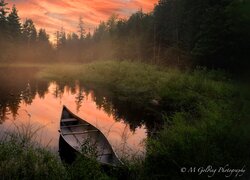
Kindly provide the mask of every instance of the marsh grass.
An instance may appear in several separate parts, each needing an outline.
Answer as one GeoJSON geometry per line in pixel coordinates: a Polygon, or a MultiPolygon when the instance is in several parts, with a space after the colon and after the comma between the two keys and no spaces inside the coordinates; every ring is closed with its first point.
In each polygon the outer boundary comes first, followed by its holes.
{"type": "Polygon", "coordinates": [[[54,154],[47,150],[38,143],[37,144],[38,133],[44,128],[35,126],[30,123],[18,125],[14,124],[15,130],[12,132],[7,132],[0,142],[0,173],[2,179],[67,179],[65,168],[58,158],[54,154]]]}
{"type": "Polygon", "coordinates": [[[28,123],[24,123],[17,125],[17,124],[13,122],[14,128],[15,126],[14,132],[8,134],[8,136],[14,136],[10,138],[14,139],[14,138],[19,141],[21,142],[19,143],[26,145],[24,144],[29,145],[28,143],[35,144],[35,142],[38,142],[39,135],[38,135],[40,131],[46,127],[47,126],[37,126],[31,123],[31,121],[28,121],[28,123]]]}
{"type": "MultiPolygon", "coordinates": [[[[115,94],[115,96],[121,103],[128,103],[132,105],[140,111],[149,110],[154,113],[158,113],[162,123],[164,124],[162,130],[154,136],[147,140],[147,153],[145,162],[133,165],[126,166],[132,168],[130,172],[143,172],[137,174],[136,178],[143,177],[146,179],[184,179],[206,179],[208,176],[196,176],[193,174],[189,176],[180,173],[180,168],[184,166],[188,167],[213,165],[217,167],[230,164],[232,168],[241,168],[245,165],[249,171],[250,164],[249,160],[250,154],[250,125],[249,121],[250,117],[250,112],[248,106],[250,108],[249,89],[242,86],[237,82],[230,80],[229,75],[221,71],[209,71],[203,68],[187,71],[181,71],[177,69],[162,68],[141,63],[107,61],[88,64],[71,69],[65,74],[63,70],[58,72],[54,69],[45,69],[41,77],[58,80],[64,75],[69,79],[77,79],[86,86],[90,86],[94,89],[107,89],[115,94]]],[[[223,175],[217,175],[215,179],[221,179],[223,175]]],[[[151,118],[152,123],[157,119],[151,118]]],[[[243,175],[248,178],[249,173],[243,175]]],[[[132,173],[131,176],[135,175],[136,173],[132,173]]]]}
{"type": "MultiPolygon", "coordinates": [[[[15,125],[15,130],[11,133],[6,133],[4,137],[0,141],[0,171],[1,179],[42,179],[40,180],[49,179],[53,180],[60,179],[64,179],[68,180],[75,179],[110,179],[109,175],[106,175],[101,167],[96,160],[93,155],[93,149],[87,149],[87,152],[92,154],[88,157],[82,156],[78,156],[74,163],[71,165],[65,164],[60,160],[58,155],[54,154],[45,147],[36,141],[39,139],[39,132],[45,127],[38,127],[30,123],[27,124],[15,125]]],[[[83,144],[91,148],[88,143],[83,144]]],[[[86,151],[86,147],[84,145],[83,149],[86,151]]]]}
{"type": "Polygon", "coordinates": [[[73,81],[78,80],[85,86],[97,90],[108,91],[112,92],[115,98],[120,102],[133,105],[135,109],[142,111],[146,110],[156,113],[160,116],[165,113],[169,115],[183,110],[198,117],[200,112],[199,108],[201,104],[206,104],[207,101],[214,100],[218,100],[226,101],[231,98],[237,87],[233,84],[223,72],[217,71],[207,71],[206,69],[198,68],[197,70],[189,71],[182,71],[175,69],[164,68],[147,64],[130,62],[124,61],[120,62],[112,61],[106,61],[102,62],[96,62],[77,66],[73,65],[69,66],[65,65],[52,66],[48,68],[45,68],[37,75],[41,78],[45,78],[50,80],[75,82],[73,81]]]}

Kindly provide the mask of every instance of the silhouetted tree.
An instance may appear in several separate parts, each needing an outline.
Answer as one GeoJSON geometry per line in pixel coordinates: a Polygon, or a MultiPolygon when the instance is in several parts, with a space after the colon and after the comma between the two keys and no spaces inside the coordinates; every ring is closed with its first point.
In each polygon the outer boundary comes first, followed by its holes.
{"type": "Polygon", "coordinates": [[[118,19],[118,15],[116,14],[112,14],[114,15],[111,15],[109,19],[108,19],[106,24],[107,28],[107,30],[111,36],[111,38],[114,34],[116,30],[118,19]]]}
{"type": "Polygon", "coordinates": [[[30,19],[26,19],[26,20],[23,25],[23,37],[24,41],[28,43],[29,46],[32,43],[36,42],[37,38],[37,32],[34,24],[32,20],[30,19]]]}
{"type": "Polygon", "coordinates": [[[2,61],[6,59],[6,50],[8,50],[8,39],[7,22],[6,15],[8,12],[8,8],[6,7],[7,3],[6,4],[4,0],[0,0],[0,60],[2,61]]]}
{"type": "Polygon", "coordinates": [[[18,12],[15,6],[16,5],[13,5],[12,10],[8,16],[7,18],[8,24],[8,30],[12,41],[19,41],[21,36],[21,26],[20,19],[17,13],[18,12]]]}
{"type": "Polygon", "coordinates": [[[47,34],[45,29],[39,29],[37,40],[37,47],[36,47],[38,51],[37,52],[38,57],[40,61],[44,61],[48,62],[51,61],[53,54],[53,52],[51,44],[49,40],[49,35],[47,34]]]}
{"type": "Polygon", "coordinates": [[[86,39],[87,41],[91,39],[91,37],[92,37],[90,32],[88,32],[86,36],[86,39]]]}
{"type": "Polygon", "coordinates": [[[72,41],[77,42],[79,39],[78,35],[76,33],[72,33],[71,36],[72,41]]]}
{"type": "MultiPolygon", "coordinates": [[[[76,33],[67,34],[63,28],[55,34],[56,47],[58,59],[63,60],[84,62],[99,59],[109,59],[130,60],[147,62],[161,64],[173,65],[181,67],[189,65],[195,66],[200,65],[212,68],[223,68],[229,70],[238,70],[250,66],[248,58],[250,39],[250,0],[194,0],[190,1],[186,0],[160,0],[151,13],[145,13],[140,10],[132,15],[127,19],[119,19],[117,15],[113,15],[106,21],[101,22],[91,36],[90,32],[86,35],[85,27],[82,16],[79,18],[79,22],[76,33]]],[[[13,52],[21,48],[16,47],[17,41],[20,34],[20,24],[17,10],[14,5],[9,15],[8,14],[7,4],[4,0],[0,0],[0,55],[1,59],[15,59],[13,52]]],[[[52,50],[49,42],[49,38],[44,28],[40,29],[38,35],[34,24],[31,19],[27,19],[22,26],[22,41],[30,46],[24,46],[20,52],[26,51],[25,55],[31,54],[30,59],[39,59],[42,55],[44,51],[52,50]]]]}
{"type": "Polygon", "coordinates": [[[93,35],[93,39],[97,41],[103,40],[106,36],[108,32],[106,23],[105,22],[101,22],[98,27],[95,31],[93,35]]]}
{"type": "Polygon", "coordinates": [[[39,29],[38,36],[38,41],[40,42],[49,43],[49,35],[47,34],[45,29],[39,29]]]}
{"type": "Polygon", "coordinates": [[[6,16],[8,12],[8,8],[5,6],[9,3],[7,3],[3,0],[1,0],[0,3],[0,35],[3,36],[7,29],[7,21],[6,16]]]}
{"type": "Polygon", "coordinates": [[[60,33],[61,32],[57,31],[54,33],[55,41],[57,50],[59,46],[60,33]]]}
{"type": "Polygon", "coordinates": [[[80,40],[83,40],[85,38],[86,30],[85,32],[84,24],[82,16],[80,16],[79,19],[79,26],[78,24],[79,31],[78,29],[80,40]]]}
{"type": "Polygon", "coordinates": [[[59,35],[58,43],[57,48],[60,49],[64,48],[66,43],[66,34],[64,28],[62,27],[58,35],[59,35]]]}

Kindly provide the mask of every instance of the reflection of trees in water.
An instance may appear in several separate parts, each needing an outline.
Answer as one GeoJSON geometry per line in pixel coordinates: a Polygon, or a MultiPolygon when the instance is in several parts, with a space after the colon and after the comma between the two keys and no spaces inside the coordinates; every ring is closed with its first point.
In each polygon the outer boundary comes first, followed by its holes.
{"type": "Polygon", "coordinates": [[[18,113],[18,109],[20,108],[20,103],[21,99],[20,96],[16,98],[14,96],[14,99],[9,102],[8,107],[13,116],[13,117],[15,120],[18,113]]]}
{"type": "MultiPolygon", "coordinates": [[[[149,131],[154,128],[154,124],[156,115],[152,113],[148,113],[142,109],[139,108],[135,105],[129,102],[123,101],[109,91],[102,89],[97,90],[93,91],[82,87],[79,83],[71,82],[71,84],[64,82],[56,82],[56,86],[53,86],[54,88],[52,92],[55,98],[59,98],[61,99],[63,95],[74,95],[75,97],[76,109],[78,113],[84,101],[84,98],[90,96],[95,102],[98,108],[103,110],[110,116],[112,115],[118,121],[122,119],[128,124],[128,128],[133,131],[138,127],[140,127],[145,124],[149,131]]],[[[43,99],[48,92],[49,82],[37,80],[33,78],[35,72],[26,70],[26,75],[22,76],[24,71],[15,72],[16,76],[12,75],[12,79],[6,78],[9,76],[0,77],[0,83],[2,82],[7,85],[4,88],[0,87],[1,98],[0,99],[2,105],[0,115],[2,121],[4,121],[11,112],[14,118],[17,114],[21,101],[27,104],[31,104],[36,95],[43,99]],[[11,95],[8,94],[11,92],[11,95]]],[[[126,137],[122,139],[126,141],[126,137]]]]}
{"type": "Polygon", "coordinates": [[[31,104],[37,93],[38,93],[40,97],[44,97],[48,89],[48,83],[47,83],[43,81],[38,81],[38,80],[34,78],[35,72],[36,74],[37,69],[33,68],[16,68],[10,67],[12,68],[1,68],[0,71],[0,84],[1,82],[0,91],[0,123],[4,122],[10,114],[15,119],[16,116],[20,107],[20,103],[23,102],[27,104],[31,104]]]}
{"type": "Polygon", "coordinates": [[[63,95],[63,91],[64,90],[60,89],[60,86],[56,86],[53,92],[52,93],[55,98],[57,98],[61,99],[63,95]]]}
{"type": "MultiPolygon", "coordinates": [[[[142,126],[143,125],[145,125],[148,130],[148,132],[152,132],[155,128],[159,128],[161,120],[161,115],[160,110],[157,110],[156,107],[151,107],[147,105],[144,106],[146,107],[138,107],[135,103],[124,100],[119,99],[118,96],[117,96],[109,91],[105,91],[105,89],[95,89],[94,94],[92,90],[92,94],[93,98],[94,99],[96,103],[98,108],[101,109],[101,108],[107,113],[114,116],[114,117],[117,121],[124,120],[127,124],[128,122],[130,130],[135,131],[135,129],[142,126]]],[[[88,90],[85,91],[88,93],[88,90]]]]}
{"type": "Polygon", "coordinates": [[[144,125],[145,121],[143,118],[144,116],[142,111],[131,104],[121,101],[108,91],[105,91],[105,89],[101,89],[93,91],[94,90],[87,89],[82,87],[79,83],[75,83],[70,85],[64,82],[60,82],[58,83],[57,84],[59,89],[63,90],[64,93],[68,94],[70,93],[75,95],[76,111],[78,112],[81,107],[84,100],[84,95],[86,98],[90,95],[92,100],[94,100],[97,106],[97,108],[102,109],[110,116],[112,115],[118,121],[122,119],[123,120],[129,124],[129,128],[133,131],[135,131],[135,129],[144,125]]]}
{"type": "Polygon", "coordinates": [[[56,82],[56,87],[54,91],[53,92],[54,97],[62,99],[63,94],[71,94],[75,95],[76,110],[78,113],[82,105],[84,98],[84,96],[85,92],[83,87],[78,84],[80,83],[69,83],[71,84],[64,82],[56,82]]]}
{"type": "Polygon", "coordinates": [[[40,99],[41,97],[43,99],[48,92],[48,88],[50,84],[49,82],[45,81],[37,81],[36,86],[36,91],[40,99]]]}
{"type": "Polygon", "coordinates": [[[56,81],[56,87],[53,92],[53,94],[55,98],[59,98],[61,99],[64,94],[68,95],[72,94],[75,95],[76,110],[78,113],[80,109],[84,100],[84,97],[85,91],[83,87],[79,85],[80,84],[76,82],[72,83],[68,83],[61,81],[63,82],[58,81],[57,83],[56,81]]]}
{"type": "Polygon", "coordinates": [[[96,96],[95,101],[97,105],[97,107],[101,109],[101,108],[110,116],[115,114],[115,109],[112,102],[111,102],[105,97],[97,97],[96,96]]]}
{"type": "Polygon", "coordinates": [[[83,99],[84,101],[84,91],[81,86],[80,88],[79,86],[78,92],[76,94],[75,100],[76,106],[76,110],[78,113],[82,105],[83,99]]]}
{"type": "Polygon", "coordinates": [[[23,91],[21,95],[22,95],[22,100],[27,104],[31,104],[33,99],[34,99],[34,98],[36,94],[36,92],[32,91],[33,89],[30,84],[31,83],[27,83],[25,90],[23,91]]]}
{"type": "Polygon", "coordinates": [[[1,105],[0,108],[0,124],[1,124],[6,120],[9,118],[7,117],[10,113],[8,109],[8,107],[4,106],[1,105]]]}
{"type": "Polygon", "coordinates": [[[125,120],[125,122],[129,123],[130,129],[134,131],[137,127],[141,126],[142,121],[141,123],[139,116],[136,115],[131,109],[131,107],[127,106],[126,103],[122,102],[116,101],[117,100],[114,95],[108,92],[96,90],[94,94],[93,92],[94,99],[99,109],[103,109],[108,115],[113,115],[116,120],[118,121],[121,119],[125,120]]]}
{"type": "Polygon", "coordinates": [[[96,105],[98,109],[103,109],[109,116],[114,115],[115,112],[114,109],[112,102],[108,100],[105,96],[106,95],[105,91],[102,91],[102,94],[96,93],[96,91],[94,92],[93,90],[85,89],[85,93],[87,98],[90,94],[92,100],[95,101],[96,105]]]}
{"type": "MultiPolygon", "coordinates": [[[[145,124],[147,128],[152,130],[155,126],[154,124],[158,117],[155,115],[158,113],[153,113],[142,108],[138,108],[137,105],[130,102],[119,99],[117,96],[104,89],[95,89],[95,91],[83,88],[79,83],[71,82],[70,84],[65,82],[57,82],[55,88],[52,93],[55,98],[59,98],[61,99],[64,94],[72,94],[75,96],[76,110],[79,111],[86,96],[91,95],[91,98],[95,101],[98,108],[104,110],[109,116],[113,115],[118,122],[121,119],[128,123],[131,130],[134,130],[138,127],[140,127],[145,124]]],[[[30,105],[37,94],[40,98],[44,98],[48,92],[49,82],[38,80],[34,78],[37,70],[34,68],[15,68],[4,68],[0,69],[0,82],[2,85],[0,88],[0,123],[6,120],[8,115],[12,114],[14,118],[17,114],[21,102],[23,102],[30,105]]]]}

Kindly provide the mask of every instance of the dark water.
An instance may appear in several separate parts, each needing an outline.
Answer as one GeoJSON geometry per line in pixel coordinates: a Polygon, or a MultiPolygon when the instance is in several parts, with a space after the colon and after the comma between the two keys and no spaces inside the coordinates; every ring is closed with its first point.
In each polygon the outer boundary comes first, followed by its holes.
{"type": "Polygon", "coordinates": [[[135,112],[130,113],[129,109],[114,101],[108,97],[109,92],[105,92],[101,90],[95,91],[86,88],[77,81],[70,84],[64,84],[57,82],[49,82],[36,79],[35,76],[37,69],[33,68],[0,68],[0,130],[3,137],[7,132],[18,131],[25,133],[28,129],[34,131],[39,129],[33,139],[42,145],[46,146],[52,150],[57,151],[59,142],[59,135],[58,131],[60,118],[63,104],[65,105],[73,112],[98,128],[102,131],[110,142],[114,149],[120,156],[124,156],[128,154],[143,154],[145,150],[144,145],[144,141],[147,136],[147,131],[139,114],[135,112]]]}

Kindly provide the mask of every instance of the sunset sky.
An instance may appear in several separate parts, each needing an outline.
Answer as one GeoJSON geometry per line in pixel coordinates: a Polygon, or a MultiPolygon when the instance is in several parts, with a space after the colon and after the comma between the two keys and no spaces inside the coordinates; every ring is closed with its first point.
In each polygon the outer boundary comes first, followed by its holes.
{"type": "Polygon", "coordinates": [[[148,12],[153,9],[158,0],[6,0],[10,7],[15,3],[18,10],[18,13],[23,22],[27,18],[31,18],[35,23],[37,28],[46,28],[46,29],[50,35],[62,27],[68,32],[76,32],[78,24],[79,17],[82,16],[84,21],[86,30],[89,31],[93,31],[98,25],[100,21],[107,20],[110,15],[114,14],[119,14],[119,17],[127,17],[134,12],[142,8],[144,12],[148,12]]]}

